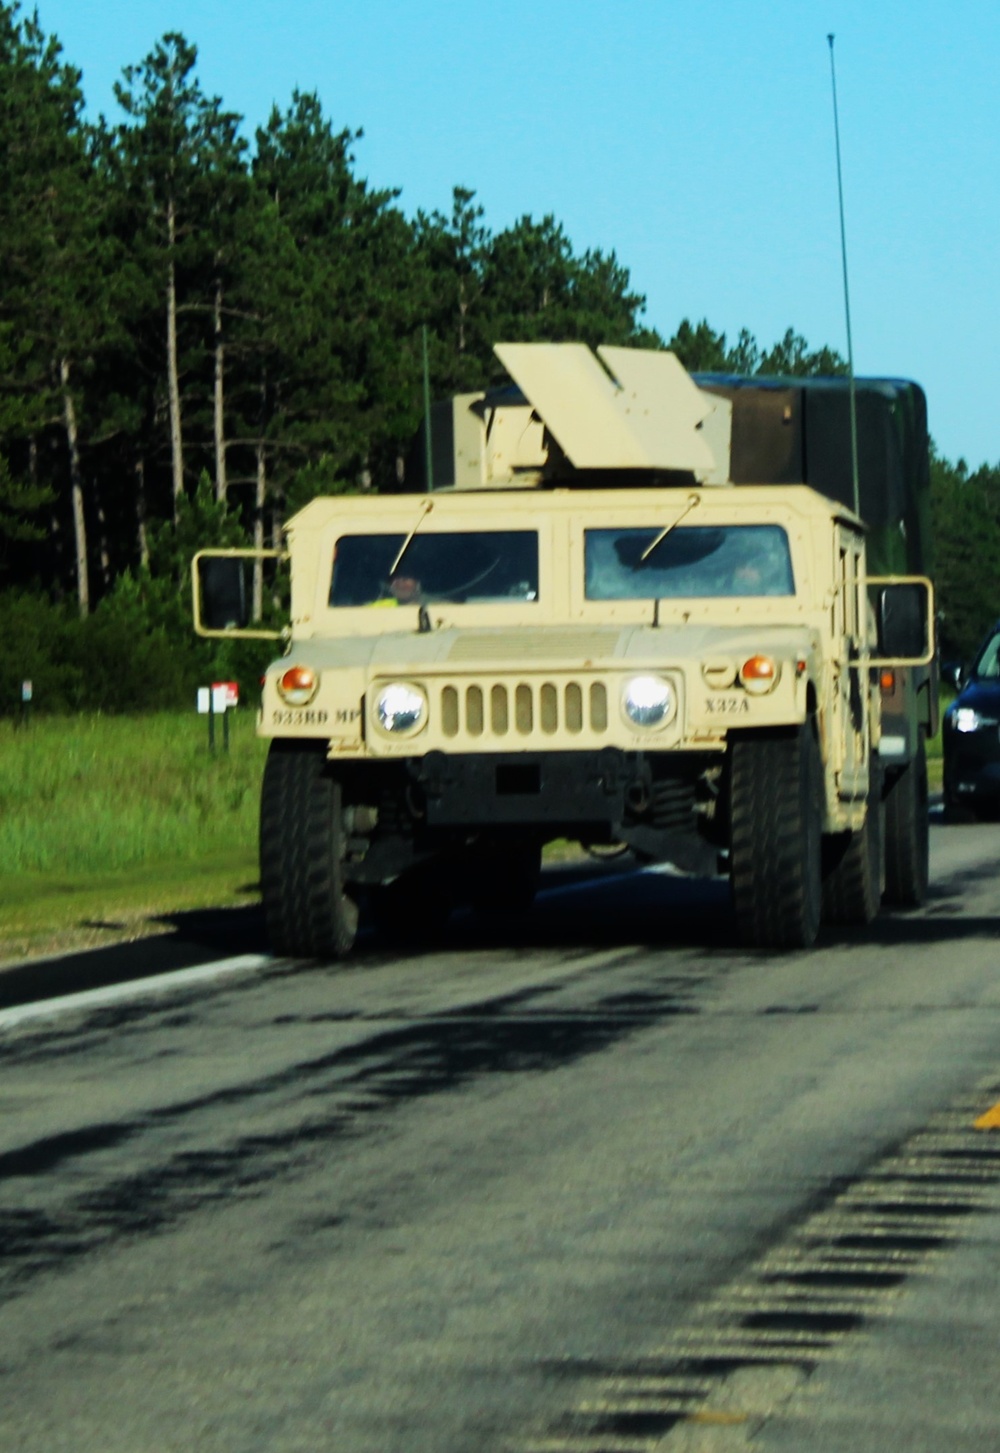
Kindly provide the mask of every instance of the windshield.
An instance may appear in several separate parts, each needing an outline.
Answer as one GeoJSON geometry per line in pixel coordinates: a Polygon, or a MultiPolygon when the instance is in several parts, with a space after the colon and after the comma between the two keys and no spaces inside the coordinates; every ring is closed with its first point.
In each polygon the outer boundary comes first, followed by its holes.
{"type": "Polygon", "coordinates": [[[785,596],[794,595],[794,583],[788,539],[783,527],[768,525],[734,526],[680,526],[661,537],[662,526],[589,530],[585,532],[585,590],[587,599],[603,600],[670,598],[785,596]]]}
{"type": "Polygon", "coordinates": [[[1000,679],[1000,632],[990,638],[981,652],[973,669],[973,675],[980,679],[995,680],[1000,679]]]}
{"type": "Polygon", "coordinates": [[[342,535],[336,543],[329,603],[336,607],[412,604],[439,602],[532,602],[538,599],[538,537],[532,530],[415,534],[403,551],[406,534],[342,535]]]}

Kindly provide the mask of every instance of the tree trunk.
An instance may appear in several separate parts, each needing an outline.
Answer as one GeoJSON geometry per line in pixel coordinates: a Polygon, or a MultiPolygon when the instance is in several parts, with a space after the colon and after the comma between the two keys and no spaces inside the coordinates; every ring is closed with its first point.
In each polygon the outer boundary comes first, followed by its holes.
{"type": "Polygon", "coordinates": [[[223,293],[221,280],[216,280],[214,301],[214,431],[215,453],[215,491],[217,500],[225,504],[227,497],[226,452],[224,429],[224,352],[222,318],[223,293]]]}
{"type": "Polygon", "coordinates": [[[70,367],[67,358],[61,358],[59,366],[59,371],[63,402],[64,422],[68,448],[76,557],[76,570],[78,605],[81,618],[85,618],[89,615],[90,601],[86,528],[84,507],[82,473],[79,451],[78,433],[75,408],[69,387],[70,367]]]}
{"type": "MultiPolygon", "coordinates": [[[[257,445],[256,454],[256,482],[253,543],[256,550],[264,549],[264,529],[266,494],[266,459],[264,441],[260,440],[257,445]]],[[[263,595],[263,560],[258,556],[254,561],[252,596],[252,620],[258,623],[262,617],[263,595]]]]}
{"type": "Polygon", "coordinates": [[[147,526],[147,512],[145,478],[145,464],[144,457],[140,455],[136,460],[135,467],[136,493],[135,492],[137,540],[140,564],[144,570],[149,567],[149,548],[147,526]]]}
{"type": "Polygon", "coordinates": [[[105,593],[111,589],[112,581],[110,561],[110,551],[107,527],[107,519],[103,504],[103,498],[96,479],[93,475],[91,481],[91,490],[94,512],[97,521],[98,535],[98,558],[100,567],[102,588],[105,593]]]}
{"type": "Polygon", "coordinates": [[[167,279],[167,357],[169,412],[172,468],[174,521],[178,516],[179,501],[184,491],[181,415],[178,366],[176,274],[174,253],[176,237],[176,221],[173,197],[168,202],[167,218],[169,251],[167,279]]]}

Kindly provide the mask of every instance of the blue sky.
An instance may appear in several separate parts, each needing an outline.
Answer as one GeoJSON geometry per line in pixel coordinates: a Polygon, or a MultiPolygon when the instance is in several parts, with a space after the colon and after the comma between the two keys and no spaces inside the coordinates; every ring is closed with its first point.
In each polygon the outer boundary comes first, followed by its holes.
{"type": "Polygon", "coordinates": [[[613,249],[647,299],[646,320],[668,338],[685,315],[734,336],[745,325],[767,346],[792,326],[816,346],[827,343],[846,354],[828,34],[835,33],[855,363],[857,372],[917,378],[927,390],[933,436],[947,458],[1000,464],[998,253],[1000,245],[1000,7],[995,0],[626,0],[509,0],[493,5],[419,0],[36,0],[42,27],[62,40],[66,59],[81,68],[89,111],[114,115],[112,83],[168,30],[179,30],[198,47],[200,84],[246,118],[248,134],[297,88],[317,91],[333,123],[365,130],[356,150],[357,171],[374,185],[399,187],[403,210],[449,211],[455,184],[474,189],[494,232],[527,215],[555,214],[577,248],[613,249]]]}

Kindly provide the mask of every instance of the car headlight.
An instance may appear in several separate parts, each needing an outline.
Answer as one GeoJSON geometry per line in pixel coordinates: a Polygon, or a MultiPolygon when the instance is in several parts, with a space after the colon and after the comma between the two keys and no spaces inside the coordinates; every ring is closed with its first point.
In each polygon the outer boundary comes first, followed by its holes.
{"type": "Polygon", "coordinates": [[[998,725],[997,719],[982,716],[974,707],[954,707],[952,714],[952,725],[957,732],[969,733],[998,725]]]}
{"type": "Polygon", "coordinates": [[[397,735],[416,732],[425,724],[428,706],[426,697],[420,689],[405,683],[393,683],[382,688],[378,693],[375,704],[375,715],[380,728],[390,734],[397,735]]]}
{"type": "Polygon", "coordinates": [[[659,677],[645,675],[632,678],[625,685],[622,697],[622,706],[625,716],[633,725],[649,729],[656,729],[663,726],[673,719],[677,704],[676,693],[668,682],[659,677]]]}

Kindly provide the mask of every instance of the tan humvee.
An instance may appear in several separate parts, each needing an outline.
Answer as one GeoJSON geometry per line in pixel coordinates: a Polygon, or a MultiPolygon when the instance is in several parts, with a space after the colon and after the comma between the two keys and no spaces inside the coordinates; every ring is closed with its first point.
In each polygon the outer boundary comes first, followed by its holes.
{"type": "MultiPolygon", "coordinates": [[[[482,395],[455,400],[454,473],[464,481],[426,494],[316,499],[288,523],[292,618],[285,653],[265,675],[259,730],[272,741],[262,795],[260,872],[274,948],[308,956],[343,955],[354,942],[361,896],[380,891],[395,921],[415,928],[457,896],[495,909],[529,903],[543,843],[555,838],[631,848],[640,860],[730,875],[738,924],[747,943],[779,947],[811,944],[821,921],[867,922],[881,898],[879,670],[929,659],[933,649],[928,582],[868,580],[863,526],[854,514],[804,486],[726,486],[726,405],[695,388],[671,355],[602,349],[603,365],[579,345],[516,345],[497,349],[527,397],[489,410],[482,395]],[[879,648],[880,625],[895,654],[879,648]]],[[[212,595],[211,572],[228,552],[203,552],[195,579],[212,595]]],[[[213,628],[196,582],[196,626],[205,634],[233,634],[213,628]]]]}

